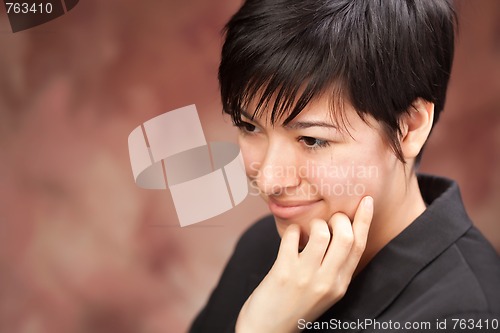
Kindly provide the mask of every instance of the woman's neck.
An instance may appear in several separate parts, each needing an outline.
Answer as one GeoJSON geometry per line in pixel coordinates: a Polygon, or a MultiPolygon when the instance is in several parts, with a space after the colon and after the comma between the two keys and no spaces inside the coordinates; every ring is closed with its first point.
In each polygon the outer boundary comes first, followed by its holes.
{"type": "Polygon", "coordinates": [[[361,258],[354,275],[358,274],[378,252],[393,239],[398,235],[425,211],[426,205],[421,194],[416,175],[413,171],[406,186],[394,186],[395,193],[386,193],[389,199],[385,204],[386,208],[376,211],[371,226],[367,242],[365,251],[361,258]]]}

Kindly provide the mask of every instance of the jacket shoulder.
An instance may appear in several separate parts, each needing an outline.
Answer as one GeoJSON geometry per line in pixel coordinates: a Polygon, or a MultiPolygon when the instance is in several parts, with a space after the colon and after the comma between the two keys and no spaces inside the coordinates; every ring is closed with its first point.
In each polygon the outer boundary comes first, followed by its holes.
{"type": "Polygon", "coordinates": [[[456,244],[465,263],[473,276],[483,298],[489,312],[495,313],[500,315],[500,290],[498,286],[500,283],[500,257],[493,247],[480,232],[477,228],[472,227],[462,238],[458,240],[456,244]]]}
{"type": "Polygon", "coordinates": [[[242,235],[236,245],[236,249],[243,248],[252,247],[253,249],[262,247],[265,249],[271,245],[275,245],[280,242],[280,238],[275,225],[274,220],[272,216],[266,216],[256,222],[247,229],[242,235]]]}

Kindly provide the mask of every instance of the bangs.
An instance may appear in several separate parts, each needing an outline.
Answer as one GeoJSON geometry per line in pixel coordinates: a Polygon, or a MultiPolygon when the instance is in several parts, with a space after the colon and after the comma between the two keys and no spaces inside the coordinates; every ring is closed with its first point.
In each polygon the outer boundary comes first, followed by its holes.
{"type": "MultiPolygon", "coordinates": [[[[224,44],[222,60],[219,69],[219,78],[223,108],[224,112],[230,115],[235,124],[241,123],[241,112],[245,111],[253,117],[263,117],[274,126],[279,120],[284,126],[294,119],[312,100],[325,96],[329,98],[332,119],[338,124],[346,124],[342,110],[345,82],[346,57],[339,50],[342,46],[338,43],[307,24],[299,28],[294,18],[274,23],[270,26],[262,25],[257,27],[258,22],[266,22],[266,17],[253,18],[233,18],[226,27],[226,39],[234,42],[224,44]],[[237,33],[230,28],[235,24],[245,31],[244,38],[233,39],[232,34],[237,33]]],[[[311,17],[300,17],[301,22],[317,20],[311,12],[311,17]]],[[[323,27],[328,29],[333,27],[323,27]]]]}

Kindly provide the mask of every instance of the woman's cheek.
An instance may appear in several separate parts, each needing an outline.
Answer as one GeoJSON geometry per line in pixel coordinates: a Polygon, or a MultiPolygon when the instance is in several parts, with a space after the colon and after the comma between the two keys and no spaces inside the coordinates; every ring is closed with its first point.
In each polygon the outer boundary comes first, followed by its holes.
{"type": "Polygon", "coordinates": [[[370,168],[370,166],[362,163],[347,162],[340,165],[329,166],[327,174],[315,171],[317,176],[309,179],[318,195],[324,200],[328,208],[330,216],[337,212],[341,212],[353,219],[357,208],[362,198],[367,195],[371,195],[375,191],[377,174],[376,168],[370,168]]]}

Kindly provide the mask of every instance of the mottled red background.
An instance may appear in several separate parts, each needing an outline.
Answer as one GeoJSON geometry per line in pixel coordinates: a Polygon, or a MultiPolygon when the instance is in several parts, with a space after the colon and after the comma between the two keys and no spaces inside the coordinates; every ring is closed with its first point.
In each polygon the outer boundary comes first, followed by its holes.
{"type": "MultiPolygon", "coordinates": [[[[188,0],[180,1],[82,0],[71,12],[47,24],[19,33],[12,34],[3,6],[0,15],[0,333],[55,333],[145,333],[184,332],[216,282],[238,236],[256,217],[266,214],[266,207],[256,197],[250,197],[235,209],[223,215],[187,228],[179,228],[169,191],[140,190],[134,183],[128,157],[127,138],[132,129],[156,115],[189,104],[197,104],[207,140],[235,141],[235,131],[221,115],[216,76],[221,42],[219,30],[240,4],[239,0],[188,0]]],[[[468,211],[479,227],[500,251],[500,0],[462,0],[458,3],[461,27],[446,109],[427,147],[422,170],[454,178],[460,183],[468,211]]]]}

